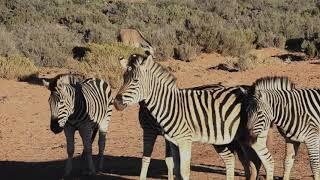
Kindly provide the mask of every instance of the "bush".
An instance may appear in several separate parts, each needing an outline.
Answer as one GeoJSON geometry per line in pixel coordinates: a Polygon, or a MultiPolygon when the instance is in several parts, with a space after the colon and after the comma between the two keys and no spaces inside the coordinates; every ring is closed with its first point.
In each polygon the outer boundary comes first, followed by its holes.
{"type": "Polygon", "coordinates": [[[319,51],[316,46],[316,42],[314,41],[310,41],[306,40],[302,43],[301,47],[308,57],[315,58],[313,57],[319,56],[319,51]]]}
{"type": "Polygon", "coordinates": [[[89,49],[83,58],[82,62],[80,62],[76,65],[75,70],[80,73],[88,76],[92,76],[100,78],[106,80],[110,83],[113,88],[117,88],[122,82],[122,75],[123,71],[120,65],[119,61],[119,57],[127,57],[133,53],[143,53],[143,49],[133,48],[129,47],[119,43],[106,44],[102,45],[90,43],[85,48],[89,49]]]}
{"type": "MultiPolygon", "coordinates": [[[[278,1],[272,0],[241,1],[231,0],[189,0],[185,1],[173,0],[153,0],[137,2],[117,0],[113,1],[95,0],[90,1],[86,0],[54,0],[50,1],[28,0],[10,0],[0,4],[0,23],[5,27],[0,29],[0,42],[6,44],[0,47],[0,54],[22,54],[33,60],[37,66],[64,66],[65,61],[70,56],[72,48],[76,46],[83,46],[87,43],[109,44],[116,40],[116,36],[120,28],[135,28],[140,29],[155,48],[156,58],[165,59],[174,55],[174,49],[187,44],[206,52],[217,52],[237,56],[242,55],[250,49],[258,47],[276,47],[283,48],[285,40],[303,39],[308,40],[310,35],[320,32],[320,22],[319,3],[311,0],[303,1],[297,1],[293,3],[289,0],[278,1]]],[[[313,44],[318,48],[318,43],[313,44]]]]}
{"type": "Polygon", "coordinates": [[[194,60],[197,54],[197,50],[194,46],[193,48],[190,44],[184,44],[182,45],[181,45],[176,48],[175,49],[175,58],[183,61],[189,62],[194,60]]]}
{"type": "Polygon", "coordinates": [[[57,24],[42,23],[41,25],[33,26],[27,24],[23,24],[19,25],[16,31],[18,42],[17,46],[22,53],[27,57],[33,60],[37,66],[56,66],[61,67],[65,65],[66,59],[72,57],[72,49],[73,47],[81,44],[80,39],[77,34],[71,32],[66,28],[57,24]]]}
{"type": "Polygon", "coordinates": [[[158,60],[165,60],[170,57],[173,57],[174,53],[174,47],[178,46],[177,45],[177,42],[175,38],[175,34],[170,27],[164,27],[154,32],[153,32],[151,36],[152,40],[151,44],[152,43],[155,49],[155,55],[158,60]]]}
{"type": "Polygon", "coordinates": [[[276,64],[281,63],[281,59],[280,59],[276,57],[267,56],[263,56],[256,51],[251,51],[244,55],[239,57],[234,63],[234,66],[241,71],[244,71],[253,69],[260,66],[272,65],[276,64]]]}
{"type": "Polygon", "coordinates": [[[17,55],[11,55],[7,57],[0,57],[0,77],[3,78],[10,79],[23,80],[29,77],[38,73],[38,69],[37,68],[30,59],[17,55]]]}
{"type": "Polygon", "coordinates": [[[286,38],[282,35],[276,35],[272,32],[257,32],[257,36],[256,43],[257,48],[260,48],[275,47],[284,49],[285,48],[286,38]]]}
{"type": "Polygon", "coordinates": [[[7,30],[4,26],[0,26],[0,42],[1,46],[0,51],[0,56],[6,56],[14,54],[18,54],[19,51],[18,51],[16,47],[15,36],[14,37],[13,33],[7,31],[7,30]]]}
{"type": "Polygon", "coordinates": [[[233,29],[231,30],[227,30],[223,32],[222,32],[218,35],[219,41],[219,46],[218,50],[220,53],[233,55],[238,56],[242,55],[250,50],[254,47],[253,43],[255,39],[255,34],[250,30],[239,30],[233,29]]]}

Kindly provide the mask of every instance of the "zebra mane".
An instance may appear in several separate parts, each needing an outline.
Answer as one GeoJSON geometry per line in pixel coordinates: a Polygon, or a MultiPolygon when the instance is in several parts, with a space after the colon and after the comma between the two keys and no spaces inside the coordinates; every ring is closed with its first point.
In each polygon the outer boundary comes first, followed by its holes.
{"type": "Polygon", "coordinates": [[[288,77],[280,77],[274,76],[276,77],[264,77],[257,80],[253,83],[253,88],[254,86],[255,90],[290,90],[295,89],[295,84],[291,81],[290,81],[288,77]]]}
{"type": "MultiPolygon", "coordinates": [[[[168,78],[172,83],[176,83],[177,79],[169,70],[157,62],[156,63],[153,59],[152,62],[152,64],[150,64],[150,68],[157,70],[154,72],[157,73],[159,75],[164,76],[164,78],[168,78]]],[[[140,54],[133,54],[129,57],[128,66],[130,66],[140,64],[141,64],[140,60],[143,63],[147,58],[148,57],[140,54]]]]}
{"type": "Polygon", "coordinates": [[[160,64],[156,62],[154,62],[156,68],[154,69],[158,69],[157,73],[162,74],[164,74],[166,79],[167,77],[169,81],[170,80],[172,83],[176,83],[177,79],[169,70],[160,64]]]}
{"type": "Polygon", "coordinates": [[[61,83],[66,84],[75,85],[80,82],[84,80],[86,78],[82,75],[78,74],[60,74],[55,77],[51,79],[50,78],[49,90],[51,91],[55,91],[56,86],[57,88],[57,84],[58,82],[61,83]]]}

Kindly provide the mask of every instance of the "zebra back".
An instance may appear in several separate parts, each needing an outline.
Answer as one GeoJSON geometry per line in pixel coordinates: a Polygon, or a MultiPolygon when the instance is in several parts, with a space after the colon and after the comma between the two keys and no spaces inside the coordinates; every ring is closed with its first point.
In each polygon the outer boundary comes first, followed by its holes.
{"type": "MultiPolygon", "coordinates": [[[[146,129],[152,129],[158,132],[159,135],[163,135],[163,130],[157,121],[152,115],[150,111],[148,109],[144,101],[140,102],[139,103],[139,107],[140,105],[139,112],[139,120],[141,128],[146,129]]],[[[208,91],[212,90],[216,90],[226,88],[220,83],[216,84],[213,84],[198,86],[187,88],[183,88],[186,90],[208,90],[208,91]]]]}
{"type": "Polygon", "coordinates": [[[50,91],[55,91],[57,86],[57,84],[58,82],[64,84],[76,85],[78,83],[84,80],[85,78],[85,76],[78,74],[60,74],[55,77],[51,79],[44,79],[44,81],[48,81],[49,84],[47,86],[50,91]]]}

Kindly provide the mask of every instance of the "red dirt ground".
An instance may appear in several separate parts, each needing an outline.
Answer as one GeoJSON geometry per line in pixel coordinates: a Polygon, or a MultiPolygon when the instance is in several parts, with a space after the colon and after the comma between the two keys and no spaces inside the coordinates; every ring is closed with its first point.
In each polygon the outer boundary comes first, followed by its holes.
{"type": "MultiPolygon", "coordinates": [[[[49,130],[50,118],[49,107],[47,101],[50,92],[44,87],[23,82],[0,79],[0,179],[61,179],[66,156],[66,142],[63,134],[55,135],[49,130]]],[[[320,65],[316,62],[303,62],[279,63],[242,72],[229,72],[218,70],[208,70],[208,68],[224,62],[226,58],[216,54],[203,54],[194,61],[189,63],[171,60],[161,63],[179,69],[176,73],[179,87],[187,87],[221,82],[225,85],[251,84],[257,78],[270,75],[283,75],[288,76],[300,87],[320,87],[320,65]]],[[[137,118],[137,105],[122,112],[114,110],[108,132],[107,143],[105,152],[106,156],[104,170],[102,174],[97,175],[94,179],[138,179],[140,170],[140,159],[142,152],[142,133],[137,118]]],[[[192,154],[191,179],[225,179],[225,171],[223,163],[211,145],[194,143],[192,154]]],[[[148,177],[155,179],[166,179],[166,167],[164,161],[164,138],[159,137],[155,146],[153,154],[154,159],[151,164],[148,177]]],[[[271,134],[269,146],[275,161],[275,176],[282,176],[284,152],[284,142],[275,129],[271,134]]],[[[311,172],[305,144],[300,149],[291,175],[292,179],[311,179],[311,172]]],[[[81,139],[77,133],[75,157],[82,152],[81,139]]],[[[263,54],[274,55],[285,53],[275,49],[267,49],[259,52],[263,54]]],[[[76,179],[84,179],[79,177],[79,159],[75,158],[74,173],[76,179]]],[[[242,172],[242,167],[237,159],[237,172],[242,172]]],[[[94,145],[94,153],[97,154],[97,141],[94,145]]],[[[236,179],[245,179],[242,175],[237,174],[236,179]]],[[[53,77],[50,73],[44,75],[53,77]]],[[[265,174],[262,169],[261,174],[265,174]]]]}

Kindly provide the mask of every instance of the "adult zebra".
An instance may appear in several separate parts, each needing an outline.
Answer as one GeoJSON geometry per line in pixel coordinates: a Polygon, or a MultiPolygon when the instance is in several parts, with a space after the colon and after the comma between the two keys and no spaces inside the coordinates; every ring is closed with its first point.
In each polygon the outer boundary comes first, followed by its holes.
{"type": "Polygon", "coordinates": [[[49,102],[51,113],[51,123],[50,127],[52,132],[56,134],[64,131],[66,137],[68,157],[65,168],[65,176],[70,175],[72,168],[72,159],[74,152],[74,135],[76,130],[78,130],[82,139],[84,148],[82,156],[87,159],[89,168],[88,175],[95,174],[95,169],[92,158],[92,143],[98,130],[99,132],[99,138],[98,142],[99,150],[99,159],[98,168],[102,171],[103,165],[106,133],[112,111],[112,101],[110,85],[104,81],[99,79],[91,79],[82,80],[83,77],[75,75],[63,75],[59,75],[50,81],[44,80],[44,84],[51,92],[48,102],[49,102]]]}
{"type": "MultiPolygon", "coordinates": [[[[143,180],[147,178],[147,174],[149,165],[150,164],[151,156],[153,149],[157,136],[161,136],[165,135],[161,127],[157,122],[157,121],[152,115],[148,109],[144,101],[141,102],[139,102],[140,107],[139,110],[139,119],[140,125],[143,130],[143,151],[142,164],[140,174],[140,179],[143,180]]],[[[170,147],[170,143],[169,141],[165,139],[166,152],[166,157],[165,161],[167,166],[168,172],[168,178],[169,180],[173,180],[174,179],[173,170],[173,166],[174,168],[173,162],[172,155],[170,147]]],[[[214,89],[216,90],[224,88],[221,84],[214,84],[210,85],[207,85],[189,88],[189,89],[198,90],[209,90],[214,89]]]]}
{"type": "MultiPolygon", "coordinates": [[[[118,110],[122,110],[129,105],[143,101],[145,102],[147,108],[155,118],[163,131],[165,138],[171,142],[171,147],[173,154],[176,174],[178,178],[189,179],[190,173],[191,145],[192,141],[198,141],[213,144],[216,149],[226,164],[227,174],[228,179],[234,179],[234,156],[231,143],[232,145],[233,140],[239,138],[241,130],[245,130],[245,128],[237,128],[246,126],[246,122],[240,123],[241,95],[242,93],[239,87],[224,88],[216,90],[202,90],[182,89],[176,88],[176,78],[167,71],[160,65],[153,61],[152,55],[147,57],[142,55],[134,54],[127,59],[121,59],[120,62],[126,70],[124,77],[124,82],[115,99],[115,106],[118,110]]],[[[247,174],[249,174],[249,163],[243,161],[247,174]]],[[[255,178],[255,174],[253,173],[251,178],[255,178]]]]}
{"type": "Polygon", "coordinates": [[[253,93],[248,105],[249,114],[248,115],[248,127],[250,130],[252,147],[256,151],[262,162],[266,170],[267,175],[267,179],[273,179],[274,163],[266,145],[267,135],[271,123],[275,124],[286,141],[286,151],[284,179],[288,180],[290,177],[290,172],[293,165],[295,156],[299,147],[300,143],[305,143],[309,152],[312,171],[314,175],[314,179],[320,179],[319,153],[320,127],[320,89],[297,89],[291,81],[286,77],[266,77],[257,80],[253,85],[253,93]]]}

